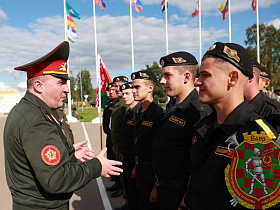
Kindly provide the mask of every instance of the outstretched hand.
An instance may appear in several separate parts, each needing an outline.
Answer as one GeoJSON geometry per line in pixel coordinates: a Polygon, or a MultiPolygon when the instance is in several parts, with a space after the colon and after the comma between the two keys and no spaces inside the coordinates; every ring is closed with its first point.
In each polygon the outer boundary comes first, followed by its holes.
{"type": "Polygon", "coordinates": [[[72,146],[75,148],[75,157],[82,162],[86,161],[85,160],[85,159],[89,160],[95,157],[95,151],[83,145],[87,144],[88,141],[86,140],[78,143],[76,143],[72,146]]]}
{"type": "Polygon", "coordinates": [[[102,167],[101,176],[108,177],[110,177],[112,175],[120,175],[121,171],[122,172],[124,171],[120,168],[115,166],[116,165],[122,165],[122,162],[113,160],[110,160],[105,157],[105,154],[107,150],[106,146],[105,148],[103,148],[101,152],[97,155],[97,157],[101,163],[102,165],[102,167]]]}

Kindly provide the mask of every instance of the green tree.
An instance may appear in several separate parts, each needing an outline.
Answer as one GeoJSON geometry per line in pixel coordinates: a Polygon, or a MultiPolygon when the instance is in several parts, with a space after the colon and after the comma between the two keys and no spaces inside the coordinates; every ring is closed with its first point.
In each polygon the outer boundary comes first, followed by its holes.
{"type": "MultiPolygon", "coordinates": [[[[260,41],[259,45],[260,45],[260,65],[266,68],[270,71],[272,76],[272,80],[269,87],[273,86],[275,90],[276,89],[280,88],[280,77],[279,72],[280,56],[280,29],[276,29],[271,23],[271,25],[265,24],[260,24],[259,27],[259,32],[260,36],[259,37],[260,41]]],[[[248,45],[247,49],[249,53],[252,57],[253,58],[257,60],[257,33],[256,24],[255,24],[250,27],[246,29],[246,32],[247,40],[245,40],[245,44],[248,45]]]]}
{"type": "Polygon", "coordinates": [[[157,79],[158,83],[157,81],[156,89],[154,93],[154,98],[155,100],[160,102],[161,103],[165,103],[167,100],[167,96],[164,87],[158,82],[160,81],[162,77],[161,68],[157,62],[155,60],[151,66],[147,64],[146,65],[146,70],[152,71],[156,75],[157,79]]]}
{"type": "Polygon", "coordinates": [[[90,72],[88,70],[84,69],[85,70],[81,70],[77,75],[76,83],[77,85],[77,89],[78,101],[82,100],[81,99],[81,85],[82,83],[82,99],[85,100],[84,95],[89,95],[87,100],[90,101],[95,100],[96,91],[95,93],[94,90],[92,86],[90,72]],[[82,82],[81,83],[81,78],[82,78],[82,82]]]}

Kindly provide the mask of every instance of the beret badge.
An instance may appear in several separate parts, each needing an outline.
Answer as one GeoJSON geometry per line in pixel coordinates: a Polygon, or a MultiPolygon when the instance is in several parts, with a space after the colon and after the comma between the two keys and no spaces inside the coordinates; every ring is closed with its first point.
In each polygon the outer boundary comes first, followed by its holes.
{"type": "Polygon", "coordinates": [[[240,62],[240,58],[238,57],[237,52],[236,50],[233,50],[226,46],[224,46],[224,48],[223,53],[224,53],[230,58],[232,58],[238,62],[240,62]]]}
{"type": "Polygon", "coordinates": [[[161,66],[164,66],[165,63],[163,59],[161,61],[161,66]]]}
{"type": "Polygon", "coordinates": [[[139,72],[139,75],[144,78],[149,78],[149,75],[148,74],[143,72],[139,72]]]}
{"type": "Polygon", "coordinates": [[[214,50],[216,48],[216,44],[213,44],[209,49],[208,51],[214,50]]]}
{"type": "Polygon", "coordinates": [[[172,57],[172,59],[174,62],[175,63],[185,63],[188,62],[184,59],[180,57],[174,58],[176,57],[172,57]]]}
{"type": "Polygon", "coordinates": [[[135,74],[132,74],[132,79],[135,79],[135,74]]]}

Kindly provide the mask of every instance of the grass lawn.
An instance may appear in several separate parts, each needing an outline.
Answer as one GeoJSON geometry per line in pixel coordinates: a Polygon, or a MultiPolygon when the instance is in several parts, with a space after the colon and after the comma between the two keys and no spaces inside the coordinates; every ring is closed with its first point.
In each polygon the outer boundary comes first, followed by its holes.
{"type": "Polygon", "coordinates": [[[77,110],[79,115],[82,116],[82,119],[80,119],[80,122],[91,122],[91,120],[92,120],[98,116],[98,108],[84,108],[82,112],[82,109],[79,109],[77,110]]]}

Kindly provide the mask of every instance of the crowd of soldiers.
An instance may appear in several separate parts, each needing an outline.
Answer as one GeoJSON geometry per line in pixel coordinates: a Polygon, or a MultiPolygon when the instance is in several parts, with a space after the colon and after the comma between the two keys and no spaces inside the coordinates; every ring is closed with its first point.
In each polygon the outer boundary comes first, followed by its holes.
{"type": "MultiPolygon", "coordinates": [[[[236,135],[237,140],[240,144],[242,132],[261,131],[272,132],[276,135],[274,141],[279,142],[278,133],[280,129],[280,103],[276,100],[271,98],[271,94],[267,89],[270,83],[271,75],[268,70],[260,65],[256,60],[252,59],[246,50],[238,44],[217,42],[209,48],[203,57],[199,70],[197,59],[191,54],[184,51],[175,52],[160,58],[160,63],[162,67],[162,77],[159,82],[164,86],[166,93],[170,99],[164,110],[154,101],[153,94],[155,90],[157,79],[153,72],[146,70],[141,70],[131,74],[131,83],[126,76],[118,76],[114,78],[112,83],[106,83],[106,91],[110,99],[105,107],[103,117],[103,127],[107,137],[108,157],[123,162],[123,173],[117,178],[111,176],[111,181],[117,181],[111,187],[107,187],[107,191],[112,191],[112,197],[117,197],[122,195],[126,202],[123,206],[115,209],[145,210],[158,209],[240,209],[244,208],[239,204],[234,207],[230,202],[231,198],[225,183],[224,173],[225,167],[231,162],[227,152],[228,145],[225,141],[229,136],[236,135]]],[[[275,95],[279,92],[274,90],[275,95]]]]}

